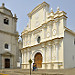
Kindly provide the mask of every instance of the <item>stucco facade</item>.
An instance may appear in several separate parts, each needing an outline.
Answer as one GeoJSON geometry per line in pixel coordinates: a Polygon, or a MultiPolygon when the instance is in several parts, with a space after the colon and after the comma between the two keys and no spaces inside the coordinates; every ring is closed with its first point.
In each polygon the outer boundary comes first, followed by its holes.
{"type": "Polygon", "coordinates": [[[16,25],[17,19],[16,14],[14,17],[10,10],[5,7],[4,2],[0,8],[0,68],[17,68],[18,54],[18,49],[19,51],[18,46],[18,32],[16,30],[16,25]]]}
{"type": "MultiPolygon", "coordinates": [[[[48,4],[45,2],[44,2],[40,4],[31,11],[28,15],[29,18],[29,22],[27,26],[22,33],[23,44],[23,48],[21,49],[22,57],[22,69],[29,69],[29,62],[28,62],[30,58],[31,58],[33,62],[32,63],[33,66],[33,63],[36,63],[38,68],[43,69],[57,69],[70,68],[75,67],[75,63],[71,66],[69,66],[70,64],[71,63],[67,64],[67,58],[71,57],[68,55],[67,57],[67,53],[68,53],[71,51],[67,52],[66,54],[66,51],[68,51],[68,43],[69,43],[73,42],[75,37],[75,33],[68,29],[66,25],[66,23],[67,17],[65,12],[64,11],[60,11],[59,7],[58,7],[56,12],[54,14],[52,7],[50,13],[49,11],[49,4],[48,4]],[[67,36],[69,36],[68,32],[69,33],[74,35],[70,35],[70,37],[74,37],[69,41],[68,42],[67,36]]],[[[74,52],[72,53],[75,53],[74,49],[75,49],[75,45],[69,45],[70,48],[74,48],[72,49],[74,52]]]]}

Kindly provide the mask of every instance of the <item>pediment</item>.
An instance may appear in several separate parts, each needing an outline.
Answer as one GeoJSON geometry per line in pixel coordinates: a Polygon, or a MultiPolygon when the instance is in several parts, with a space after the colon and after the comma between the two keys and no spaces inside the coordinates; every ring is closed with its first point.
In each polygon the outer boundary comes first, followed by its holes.
{"type": "Polygon", "coordinates": [[[33,9],[28,15],[29,16],[30,16],[37,11],[45,6],[48,6],[49,8],[49,4],[45,2],[44,2],[40,4],[33,9]]]}
{"type": "Polygon", "coordinates": [[[7,15],[13,16],[11,10],[7,9],[6,7],[2,5],[0,8],[0,12],[1,12],[7,15]]]}
{"type": "Polygon", "coordinates": [[[13,56],[13,54],[9,52],[5,52],[1,54],[4,55],[13,56]]]}

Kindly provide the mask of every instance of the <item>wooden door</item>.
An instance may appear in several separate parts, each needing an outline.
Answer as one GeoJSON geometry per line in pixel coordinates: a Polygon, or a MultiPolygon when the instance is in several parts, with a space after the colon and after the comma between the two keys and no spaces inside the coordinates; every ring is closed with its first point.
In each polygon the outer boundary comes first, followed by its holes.
{"type": "Polygon", "coordinates": [[[10,59],[5,59],[5,68],[10,68],[10,59]]]}
{"type": "Polygon", "coordinates": [[[34,60],[35,64],[36,62],[37,68],[41,68],[42,66],[42,57],[41,53],[37,53],[35,56],[34,60]]]}

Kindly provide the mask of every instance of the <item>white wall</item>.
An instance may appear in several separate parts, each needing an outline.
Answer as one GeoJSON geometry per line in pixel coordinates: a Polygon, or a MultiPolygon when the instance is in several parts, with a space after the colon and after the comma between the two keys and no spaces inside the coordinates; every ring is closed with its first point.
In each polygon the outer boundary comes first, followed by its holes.
{"type": "Polygon", "coordinates": [[[75,48],[74,41],[75,35],[74,35],[67,31],[65,31],[64,37],[65,35],[64,40],[64,68],[71,68],[75,67],[75,48]]]}

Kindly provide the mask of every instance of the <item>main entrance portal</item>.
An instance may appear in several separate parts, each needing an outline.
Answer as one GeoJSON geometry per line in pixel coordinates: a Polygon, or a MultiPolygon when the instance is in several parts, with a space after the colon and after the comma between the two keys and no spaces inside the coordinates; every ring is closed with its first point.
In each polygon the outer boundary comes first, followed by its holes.
{"type": "Polygon", "coordinates": [[[34,61],[39,69],[40,68],[42,67],[42,57],[41,53],[37,53],[34,58],[34,61]]]}
{"type": "Polygon", "coordinates": [[[5,68],[10,68],[10,59],[5,59],[5,68]]]}

